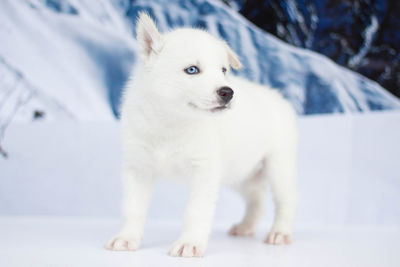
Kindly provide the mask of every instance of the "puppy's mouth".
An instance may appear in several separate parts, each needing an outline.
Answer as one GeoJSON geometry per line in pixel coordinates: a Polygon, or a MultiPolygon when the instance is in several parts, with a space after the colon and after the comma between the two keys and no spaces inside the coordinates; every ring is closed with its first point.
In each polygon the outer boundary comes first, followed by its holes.
{"type": "Polygon", "coordinates": [[[211,108],[202,108],[191,102],[189,102],[189,106],[193,107],[193,108],[202,110],[212,112],[219,112],[230,108],[230,105],[229,104],[225,105],[222,105],[211,108]]]}

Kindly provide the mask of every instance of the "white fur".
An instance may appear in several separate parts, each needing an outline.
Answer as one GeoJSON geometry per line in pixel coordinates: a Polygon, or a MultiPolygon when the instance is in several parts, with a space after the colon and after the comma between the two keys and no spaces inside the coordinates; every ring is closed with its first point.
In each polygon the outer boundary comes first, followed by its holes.
{"type": "Polygon", "coordinates": [[[155,182],[160,175],[186,181],[190,191],[181,237],[171,246],[170,255],[187,257],[202,256],[206,249],[220,184],[229,185],[242,194],[246,201],[247,209],[243,221],[231,228],[230,235],[251,235],[263,213],[267,185],[271,186],[276,206],[275,220],[266,242],[273,244],[290,243],[297,199],[296,181],[296,169],[297,129],[295,112],[289,103],[275,90],[229,75],[229,65],[237,69],[241,66],[238,56],[222,41],[201,30],[184,28],[161,34],[149,16],[141,12],[137,25],[137,35],[143,66],[132,77],[125,89],[121,113],[123,160],[122,169],[123,197],[122,204],[123,226],[119,233],[106,244],[107,248],[115,250],[136,250],[142,238],[147,211],[155,182]],[[216,91],[223,86],[230,86],[235,93],[228,109],[212,111],[219,103],[216,91]],[[199,66],[200,74],[188,75],[183,69],[193,65],[199,66]],[[223,66],[228,70],[225,75],[222,71],[223,66]]]}

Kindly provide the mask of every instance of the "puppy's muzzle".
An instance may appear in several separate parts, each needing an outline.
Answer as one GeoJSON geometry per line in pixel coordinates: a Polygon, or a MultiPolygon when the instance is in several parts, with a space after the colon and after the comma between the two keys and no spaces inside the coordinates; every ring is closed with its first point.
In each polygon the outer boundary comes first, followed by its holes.
{"type": "Polygon", "coordinates": [[[217,90],[217,94],[224,104],[227,104],[233,97],[234,91],[229,87],[224,86],[226,87],[221,87],[221,88],[217,90]]]}

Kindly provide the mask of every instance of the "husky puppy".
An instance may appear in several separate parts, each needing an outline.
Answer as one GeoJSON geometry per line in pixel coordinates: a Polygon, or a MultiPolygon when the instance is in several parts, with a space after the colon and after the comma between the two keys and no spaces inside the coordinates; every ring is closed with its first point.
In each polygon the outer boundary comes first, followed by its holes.
{"type": "Polygon", "coordinates": [[[276,90],[230,75],[230,67],[238,69],[242,66],[237,55],[226,43],[203,30],[187,28],[180,28],[161,35],[152,19],[145,13],[141,13],[138,18],[136,31],[142,65],[132,76],[125,89],[121,111],[121,127],[123,158],[122,169],[123,196],[122,203],[123,225],[119,232],[106,244],[106,248],[113,250],[136,250],[142,238],[148,208],[156,180],[161,176],[179,179],[187,183],[190,192],[181,235],[168,252],[171,256],[200,257],[205,252],[211,228],[213,216],[220,186],[227,185],[235,189],[245,198],[246,212],[242,221],[231,228],[230,235],[244,236],[253,234],[263,213],[266,193],[269,186],[276,206],[274,223],[264,242],[271,244],[290,244],[297,200],[296,177],[296,156],[298,132],[295,112],[291,105],[276,90]]]}

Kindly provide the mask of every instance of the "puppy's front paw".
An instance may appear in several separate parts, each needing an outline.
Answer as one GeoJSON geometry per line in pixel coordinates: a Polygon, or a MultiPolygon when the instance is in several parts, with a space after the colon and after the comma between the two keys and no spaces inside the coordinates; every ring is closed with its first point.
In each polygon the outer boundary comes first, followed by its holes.
{"type": "Polygon", "coordinates": [[[269,244],[275,245],[290,244],[291,242],[291,234],[289,233],[281,232],[273,230],[268,234],[264,242],[268,243],[269,244]]]}
{"type": "Polygon", "coordinates": [[[140,239],[134,237],[129,235],[118,235],[112,238],[111,238],[109,242],[105,244],[105,248],[109,250],[119,251],[123,251],[127,250],[132,251],[136,250],[139,246],[140,242],[140,239]]]}
{"type": "Polygon", "coordinates": [[[235,224],[237,225],[233,225],[229,231],[229,235],[236,236],[252,236],[254,235],[254,231],[253,227],[247,226],[249,225],[241,224],[235,224]]]}
{"type": "Polygon", "coordinates": [[[173,244],[170,249],[169,254],[170,256],[179,257],[202,257],[204,254],[205,250],[205,246],[195,242],[187,242],[179,240],[173,244]]]}

